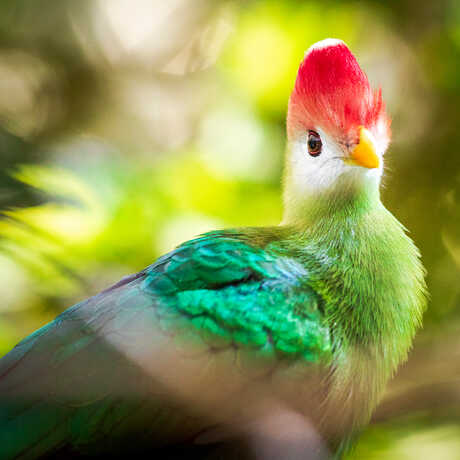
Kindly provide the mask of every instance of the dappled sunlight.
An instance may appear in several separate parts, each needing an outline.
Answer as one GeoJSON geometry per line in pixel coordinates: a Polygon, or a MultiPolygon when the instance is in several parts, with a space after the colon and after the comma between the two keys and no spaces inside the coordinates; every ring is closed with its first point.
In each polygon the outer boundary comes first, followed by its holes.
{"type": "Polygon", "coordinates": [[[201,161],[215,174],[235,180],[242,179],[253,181],[277,181],[281,167],[281,156],[283,149],[284,133],[277,129],[270,130],[248,110],[240,106],[225,106],[209,112],[203,120],[198,141],[201,155],[201,161]]]}

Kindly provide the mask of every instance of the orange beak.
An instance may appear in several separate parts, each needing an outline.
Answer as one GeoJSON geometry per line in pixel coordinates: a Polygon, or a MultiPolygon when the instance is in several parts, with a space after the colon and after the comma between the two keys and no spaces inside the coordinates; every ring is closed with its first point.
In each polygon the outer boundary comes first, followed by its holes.
{"type": "Polygon", "coordinates": [[[374,168],[378,168],[380,163],[379,158],[376,152],[375,145],[372,134],[365,128],[362,125],[359,129],[359,141],[351,153],[351,155],[346,159],[346,163],[363,167],[371,169],[374,168]]]}

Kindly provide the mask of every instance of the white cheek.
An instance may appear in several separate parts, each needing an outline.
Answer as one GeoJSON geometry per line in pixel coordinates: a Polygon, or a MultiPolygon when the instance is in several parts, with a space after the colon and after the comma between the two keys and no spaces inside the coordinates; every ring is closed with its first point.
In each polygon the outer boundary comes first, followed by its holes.
{"type": "Polygon", "coordinates": [[[299,193],[304,194],[327,189],[333,185],[339,176],[345,172],[346,166],[340,158],[344,154],[336,144],[332,142],[318,129],[323,144],[321,154],[316,157],[309,155],[307,145],[307,133],[296,140],[290,143],[290,168],[292,184],[299,193]]]}
{"type": "Polygon", "coordinates": [[[339,177],[344,176],[345,180],[342,184],[359,182],[364,181],[379,182],[383,171],[383,155],[387,146],[385,142],[386,137],[381,138],[377,135],[374,141],[377,153],[380,159],[380,164],[378,168],[370,169],[349,165],[343,162],[342,158],[349,153],[343,151],[341,146],[337,143],[322,130],[318,128],[317,131],[322,141],[322,150],[320,155],[316,157],[309,155],[307,146],[308,136],[307,132],[290,142],[288,156],[290,175],[290,186],[296,196],[306,196],[333,188],[336,184],[339,177]]]}

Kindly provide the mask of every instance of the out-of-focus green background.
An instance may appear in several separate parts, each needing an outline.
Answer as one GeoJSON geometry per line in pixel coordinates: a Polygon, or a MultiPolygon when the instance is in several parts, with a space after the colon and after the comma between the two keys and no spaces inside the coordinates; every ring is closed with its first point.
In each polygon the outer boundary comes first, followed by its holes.
{"type": "Polygon", "coordinates": [[[384,401],[350,459],[460,459],[460,66],[460,3],[455,0],[346,1],[88,0],[4,0],[0,4],[0,208],[4,210],[0,225],[0,354],[70,305],[146,265],[183,240],[210,229],[235,226],[276,224],[281,218],[280,179],[282,170],[286,104],[304,50],[315,41],[328,37],[342,38],[352,48],[374,85],[381,85],[393,122],[393,142],[386,159],[387,171],[383,191],[384,203],[403,222],[423,254],[431,297],[423,331],[418,337],[411,358],[391,384],[384,401]]]}

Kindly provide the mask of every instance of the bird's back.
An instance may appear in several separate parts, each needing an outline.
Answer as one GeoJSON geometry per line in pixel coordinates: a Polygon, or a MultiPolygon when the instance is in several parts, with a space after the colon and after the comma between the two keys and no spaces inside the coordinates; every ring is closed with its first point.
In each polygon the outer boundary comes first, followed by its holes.
{"type": "MultiPolygon", "coordinates": [[[[34,458],[59,452],[87,453],[132,451],[163,447],[164,458],[173,444],[175,451],[200,436],[205,439],[211,427],[226,425],[232,432],[251,419],[263,418],[273,407],[288,404],[294,388],[301,387],[306,378],[313,378],[313,362],[319,361],[322,353],[328,354],[329,338],[314,292],[302,283],[303,269],[294,259],[275,256],[264,250],[249,245],[236,236],[215,234],[187,243],[137,275],[128,278],[100,294],[69,309],[53,321],[27,338],[0,361],[0,458],[34,458]]],[[[210,449],[202,446],[197,451],[210,449]]]]}

